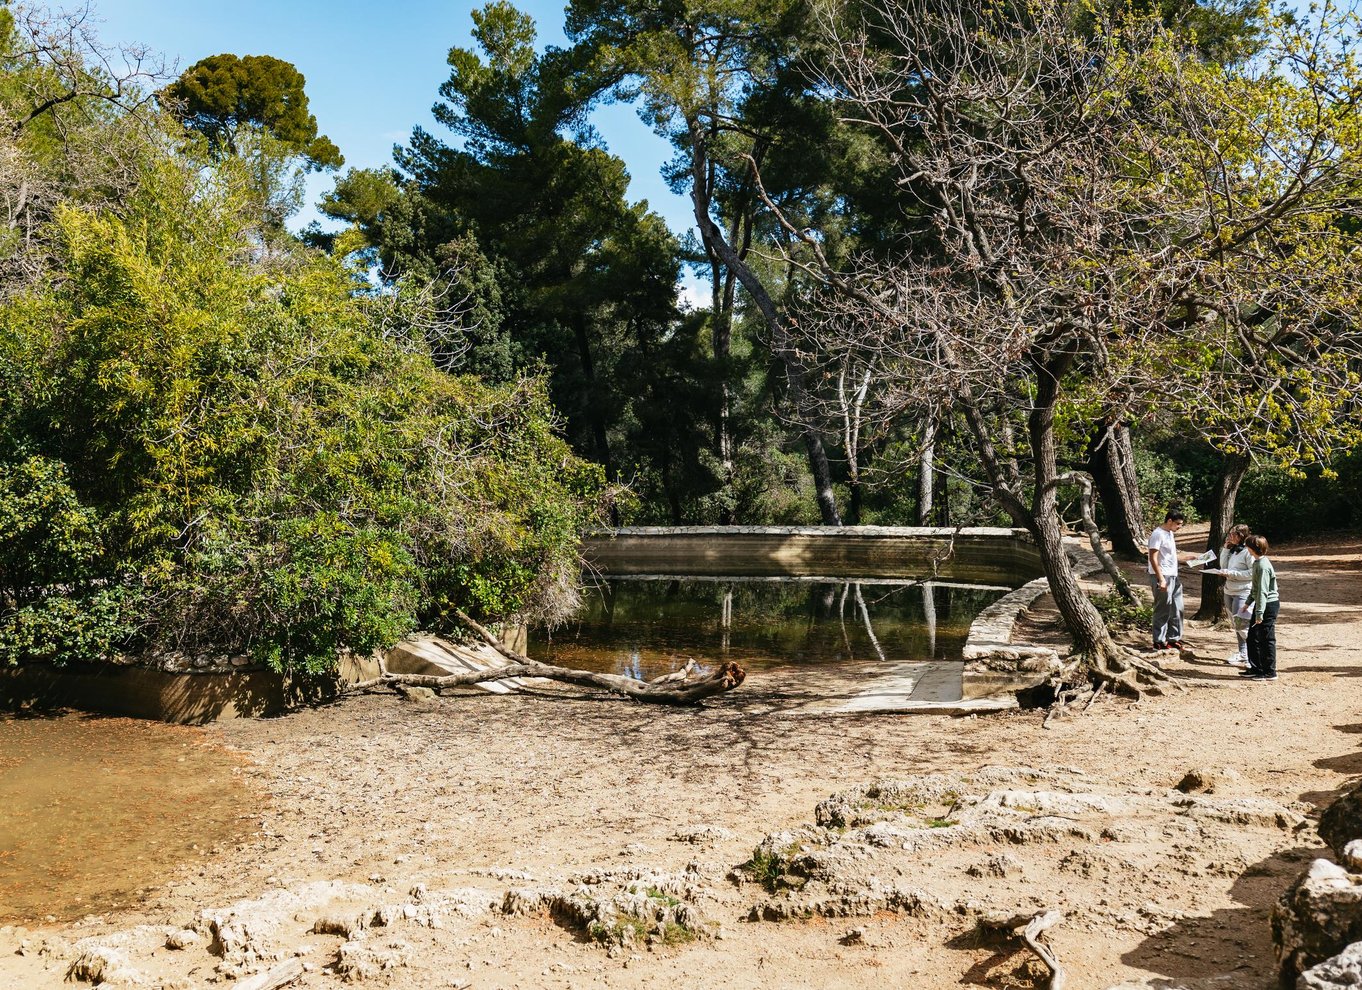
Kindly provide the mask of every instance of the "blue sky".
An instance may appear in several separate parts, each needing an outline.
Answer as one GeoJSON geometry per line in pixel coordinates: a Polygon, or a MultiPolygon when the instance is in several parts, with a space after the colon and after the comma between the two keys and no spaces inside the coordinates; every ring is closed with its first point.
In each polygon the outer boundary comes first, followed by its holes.
{"type": "MultiPolygon", "coordinates": [[[[393,144],[406,142],[414,125],[422,125],[437,135],[449,134],[431,118],[430,108],[438,98],[438,86],[448,78],[447,53],[452,46],[471,47],[471,13],[483,0],[397,0],[384,4],[354,0],[236,0],[220,3],[185,2],[181,0],[94,0],[100,37],[106,44],[141,43],[165,54],[183,69],[202,58],[219,53],[271,55],[294,63],[306,78],[306,90],[320,129],[340,147],[349,168],[390,165],[393,144]]],[[[611,151],[623,159],[630,170],[630,199],[646,199],[679,235],[693,225],[687,201],[671,193],[659,175],[659,168],[670,156],[669,146],[640,121],[631,106],[613,105],[600,108],[593,121],[611,151]]],[[[536,19],[542,44],[564,44],[562,0],[518,0],[517,5],[536,19]]],[[[310,179],[309,198],[313,203],[331,184],[332,178],[323,175],[310,179]]],[[[317,216],[310,207],[298,220],[301,226],[317,216]]]]}

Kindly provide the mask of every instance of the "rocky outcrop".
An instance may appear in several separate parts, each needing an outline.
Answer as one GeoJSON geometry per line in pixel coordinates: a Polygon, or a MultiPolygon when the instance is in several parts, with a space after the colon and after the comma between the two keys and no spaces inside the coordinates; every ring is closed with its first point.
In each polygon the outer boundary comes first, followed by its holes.
{"type": "Polygon", "coordinates": [[[1359,982],[1344,982],[1350,969],[1356,972],[1362,953],[1351,951],[1355,943],[1362,942],[1362,785],[1337,798],[1322,814],[1317,831],[1333,851],[1339,863],[1318,858],[1273,907],[1272,929],[1281,985],[1285,988],[1309,987],[1359,986],[1359,982]]]}
{"type": "Polygon", "coordinates": [[[1283,896],[1272,912],[1272,928],[1280,969],[1281,984],[1290,988],[1298,974],[1335,955],[1350,944],[1362,939],[1362,876],[1349,873],[1342,867],[1323,858],[1314,861],[1307,871],[1283,896]]]}
{"type": "MultiPolygon", "coordinates": [[[[988,767],[965,775],[927,774],[896,781],[882,781],[837,793],[816,805],[813,823],[768,835],[732,874],[735,880],[762,886],[768,895],[752,905],[747,914],[752,921],[870,916],[887,911],[914,917],[972,916],[980,905],[958,897],[958,873],[941,876],[940,864],[949,861],[965,874],[1011,882],[997,888],[1002,897],[1025,898],[1023,880],[1057,870],[1132,888],[1145,884],[1151,857],[1175,859],[1186,872],[1211,870],[1232,848],[1224,836],[1287,830],[1303,821],[1297,810],[1258,798],[1217,796],[1147,788],[1114,792],[1096,789],[1078,772],[1060,768],[988,767]],[[1161,850],[1148,841],[1155,834],[1168,842],[1161,850]]],[[[1153,932],[1172,924],[1176,914],[1152,902],[1135,912],[1118,912],[1103,900],[1086,909],[1103,923],[1153,932]]],[[[1041,905],[1017,904],[1024,912],[1041,905]]]]}
{"type": "Polygon", "coordinates": [[[1351,842],[1362,837],[1362,784],[1330,803],[1321,816],[1318,829],[1320,835],[1331,848],[1340,862],[1344,860],[1346,847],[1351,842]]]}

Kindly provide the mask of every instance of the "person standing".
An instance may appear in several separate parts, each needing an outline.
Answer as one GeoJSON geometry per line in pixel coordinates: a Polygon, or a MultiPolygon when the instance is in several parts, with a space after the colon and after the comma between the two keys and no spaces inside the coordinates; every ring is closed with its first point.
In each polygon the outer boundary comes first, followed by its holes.
{"type": "Polygon", "coordinates": [[[1240,675],[1249,677],[1254,681],[1277,681],[1275,627],[1279,611],[1279,596],[1277,579],[1274,566],[1268,557],[1269,543],[1265,537],[1256,534],[1248,537],[1245,544],[1253,558],[1250,598],[1252,608],[1248,639],[1249,668],[1240,675]]]}
{"type": "Polygon", "coordinates": [[[1148,541],[1148,572],[1154,601],[1152,635],[1155,650],[1181,650],[1183,646],[1183,590],[1178,571],[1179,562],[1191,559],[1197,555],[1177,550],[1175,535],[1185,524],[1185,514],[1170,510],[1161,525],[1153,530],[1148,541]]]}
{"type": "Polygon", "coordinates": [[[1250,594],[1254,559],[1244,544],[1251,533],[1246,525],[1238,524],[1230,529],[1219,555],[1217,574],[1224,576],[1223,597],[1237,641],[1237,648],[1231,651],[1225,660],[1227,664],[1246,668],[1248,664],[1247,642],[1250,620],[1239,615],[1250,594]]]}

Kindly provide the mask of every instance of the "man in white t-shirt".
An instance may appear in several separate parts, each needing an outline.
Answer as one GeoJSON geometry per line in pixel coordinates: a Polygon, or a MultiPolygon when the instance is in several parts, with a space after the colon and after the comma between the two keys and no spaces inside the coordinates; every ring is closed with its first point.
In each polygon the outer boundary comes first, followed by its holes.
{"type": "Polygon", "coordinates": [[[1175,535],[1185,523],[1185,514],[1169,510],[1162,525],[1154,529],[1148,540],[1148,570],[1153,596],[1153,640],[1155,650],[1180,650],[1184,645],[1182,641],[1183,613],[1183,590],[1178,571],[1179,562],[1195,558],[1195,554],[1177,551],[1175,535]]]}

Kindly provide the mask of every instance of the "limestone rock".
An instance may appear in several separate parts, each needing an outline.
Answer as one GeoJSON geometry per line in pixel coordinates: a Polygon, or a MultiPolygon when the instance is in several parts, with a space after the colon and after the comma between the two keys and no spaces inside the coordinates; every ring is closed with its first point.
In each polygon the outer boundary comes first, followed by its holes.
{"type": "Polygon", "coordinates": [[[126,954],[121,950],[105,946],[96,946],[85,949],[68,968],[65,978],[68,982],[79,980],[107,987],[111,990],[115,987],[136,987],[146,985],[148,981],[146,975],[134,968],[126,954]]]}
{"type": "Polygon", "coordinates": [[[351,940],[362,934],[369,927],[369,918],[366,914],[362,913],[357,915],[324,915],[316,919],[311,930],[315,934],[334,934],[343,936],[346,940],[351,940]]]}
{"type": "Polygon", "coordinates": [[[1316,965],[1301,973],[1296,986],[1298,990],[1339,990],[1362,987],[1362,942],[1351,944],[1337,955],[1316,965]]]}
{"type": "Polygon", "coordinates": [[[1354,873],[1362,873],[1362,839],[1354,839],[1344,847],[1342,859],[1344,866],[1354,873]]]}
{"type": "Polygon", "coordinates": [[[1362,838],[1362,784],[1330,803],[1321,816],[1318,829],[1320,835],[1340,860],[1344,859],[1346,846],[1355,839],[1362,838]]]}
{"type": "Polygon", "coordinates": [[[212,937],[210,951],[222,957],[225,964],[238,968],[252,968],[262,961],[269,962],[277,958],[276,934],[282,927],[292,925],[294,914],[312,912],[335,901],[369,901],[373,888],[339,881],[317,881],[291,889],[273,890],[258,898],[240,901],[227,907],[202,910],[199,917],[200,928],[212,937]]]}
{"type": "Polygon", "coordinates": [[[181,950],[189,947],[200,941],[201,937],[199,933],[192,929],[182,929],[171,933],[166,937],[165,947],[175,950],[181,950]]]}
{"type": "Polygon", "coordinates": [[[412,945],[399,939],[389,939],[382,941],[365,940],[345,942],[340,948],[335,971],[348,981],[359,981],[374,978],[385,972],[408,965],[412,954],[412,945]]]}
{"type": "Polygon", "coordinates": [[[1362,987],[1362,942],[1351,944],[1339,954],[1312,967],[1301,973],[1297,983],[1297,990],[1339,990],[1362,987]]]}
{"type": "Polygon", "coordinates": [[[1283,985],[1291,985],[1297,975],[1338,954],[1354,942],[1362,941],[1362,877],[1351,876],[1341,867],[1327,860],[1317,859],[1303,876],[1282,896],[1272,911],[1272,932],[1283,985]]]}
{"type": "Polygon", "coordinates": [[[734,832],[723,827],[706,824],[698,824],[683,827],[669,837],[673,841],[690,843],[698,845],[730,840],[736,837],[734,832]]]}
{"type": "Polygon", "coordinates": [[[988,877],[1004,878],[1008,876],[1021,873],[1023,869],[1023,864],[1012,856],[1003,853],[991,857],[984,863],[971,865],[966,871],[969,875],[977,878],[988,877]]]}

